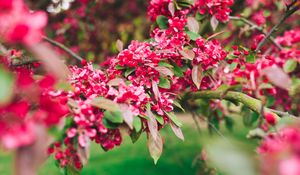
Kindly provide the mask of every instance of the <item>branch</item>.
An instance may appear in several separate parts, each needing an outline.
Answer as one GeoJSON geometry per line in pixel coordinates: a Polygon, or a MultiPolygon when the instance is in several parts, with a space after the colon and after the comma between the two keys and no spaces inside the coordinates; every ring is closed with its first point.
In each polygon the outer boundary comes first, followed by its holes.
{"type": "Polygon", "coordinates": [[[300,8],[300,6],[297,6],[293,8],[288,7],[286,12],[285,13],[285,14],[280,20],[270,31],[258,45],[255,51],[256,52],[258,52],[266,42],[271,36],[272,34],[278,30],[279,26],[283,24],[286,20],[287,19],[300,8]]]}
{"type": "MultiPolygon", "coordinates": [[[[259,100],[249,96],[240,92],[228,91],[229,92],[220,91],[204,90],[206,91],[201,91],[190,94],[190,98],[195,99],[201,98],[218,99],[223,99],[231,101],[239,102],[243,104],[252,110],[258,113],[261,113],[262,107],[262,102],[259,100]]],[[[279,111],[264,107],[264,111],[269,111],[275,113],[279,115],[284,116],[297,117],[285,112],[279,111]]]]}
{"type": "MultiPolygon", "coordinates": [[[[257,25],[251,21],[247,20],[246,18],[234,16],[229,16],[230,21],[231,20],[235,20],[244,22],[244,23],[249,25],[254,29],[255,29],[264,34],[267,35],[267,34],[263,29],[263,28],[257,25]]],[[[277,48],[281,50],[283,49],[281,45],[275,41],[274,37],[270,36],[270,38],[268,38],[277,48]]]]}
{"type": "Polygon", "coordinates": [[[60,48],[73,57],[79,61],[85,60],[84,59],[75,53],[64,45],[49,38],[45,36],[42,38],[49,43],[55,46],[60,48]]]}

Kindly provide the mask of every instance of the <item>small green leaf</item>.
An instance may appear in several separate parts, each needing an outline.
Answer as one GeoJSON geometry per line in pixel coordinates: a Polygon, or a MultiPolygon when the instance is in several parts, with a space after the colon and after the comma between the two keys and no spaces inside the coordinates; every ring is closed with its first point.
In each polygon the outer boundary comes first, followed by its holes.
{"type": "Polygon", "coordinates": [[[13,96],[13,90],[14,82],[13,75],[7,71],[5,71],[1,66],[0,69],[0,105],[4,105],[10,101],[13,96]]]}
{"type": "Polygon", "coordinates": [[[161,77],[160,76],[160,80],[158,86],[162,88],[169,89],[170,87],[170,81],[168,79],[161,77]]]}
{"type": "Polygon", "coordinates": [[[196,41],[196,38],[197,40],[200,36],[200,35],[191,31],[187,31],[186,33],[189,37],[191,40],[196,41]]]}
{"type": "Polygon", "coordinates": [[[130,68],[126,70],[124,74],[125,77],[129,76],[129,75],[135,71],[135,69],[134,68],[130,68]]]}
{"type": "Polygon", "coordinates": [[[168,18],[162,15],[158,15],[160,16],[157,16],[156,21],[160,29],[168,29],[168,18]]]}
{"type": "Polygon", "coordinates": [[[173,68],[174,67],[170,64],[162,61],[160,63],[159,61],[159,66],[161,66],[169,68],[173,68]]]}
{"type": "Polygon", "coordinates": [[[110,122],[119,124],[123,123],[123,117],[121,112],[119,111],[105,111],[104,114],[104,118],[110,121],[110,122]]]}
{"type": "Polygon", "coordinates": [[[131,130],[130,136],[132,143],[135,143],[140,137],[142,132],[140,132],[142,131],[138,132],[134,130],[132,132],[131,130]]]}
{"type": "Polygon", "coordinates": [[[134,117],[133,124],[133,126],[136,132],[139,132],[142,128],[142,122],[140,118],[138,117],[134,117]]]}
{"type": "Polygon", "coordinates": [[[233,130],[234,122],[234,120],[230,117],[226,117],[224,118],[225,122],[225,125],[228,130],[231,131],[233,130]]]}
{"type": "Polygon", "coordinates": [[[162,125],[164,124],[164,120],[162,116],[156,115],[155,114],[156,118],[156,119],[158,122],[159,123],[162,125]]]}
{"type": "Polygon", "coordinates": [[[178,101],[174,101],[173,104],[184,112],[186,111],[184,109],[178,101]]]}
{"type": "Polygon", "coordinates": [[[298,63],[296,63],[298,62],[292,59],[289,59],[286,63],[285,61],[284,67],[283,67],[285,72],[288,73],[293,72],[296,68],[298,63]]]}
{"type": "Polygon", "coordinates": [[[182,69],[183,68],[181,68],[175,63],[173,64],[174,68],[174,75],[177,77],[183,77],[184,75],[182,69]]]}
{"type": "Polygon", "coordinates": [[[176,125],[179,127],[183,126],[182,125],[182,123],[177,119],[176,115],[172,112],[165,112],[167,115],[174,123],[176,125]]]}
{"type": "Polygon", "coordinates": [[[246,62],[251,63],[255,63],[256,59],[255,54],[252,53],[247,56],[246,57],[246,62]]]}
{"type": "Polygon", "coordinates": [[[125,69],[125,67],[118,65],[116,65],[115,68],[116,70],[120,70],[125,69]]]}

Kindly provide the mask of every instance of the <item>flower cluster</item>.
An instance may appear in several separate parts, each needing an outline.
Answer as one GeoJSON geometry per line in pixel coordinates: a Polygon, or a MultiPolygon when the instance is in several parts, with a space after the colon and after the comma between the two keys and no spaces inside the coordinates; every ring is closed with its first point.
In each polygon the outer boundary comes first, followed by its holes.
{"type": "Polygon", "coordinates": [[[40,11],[35,12],[31,12],[25,4],[24,4],[23,0],[4,0],[6,1],[1,1],[0,6],[0,38],[12,43],[16,43],[20,42],[29,45],[35,44],[41,40],[43,32],[43,28],[47,25],[47,17],[45,13],[40,11]]]}
{"type": "Polygon", "coordinates": [[[258,152],[260,156],[262,174],[267,174],[290,175],[295,175],[300,174],[300,167],[299,169],[300,161],[299,153],[300,141],[300,129],[296,126],[289,126],[291,127],[286,127],[282,129],[276,133],[270,134],[265,138],[263,140],[261,144],[258,149],[258,152]]]}

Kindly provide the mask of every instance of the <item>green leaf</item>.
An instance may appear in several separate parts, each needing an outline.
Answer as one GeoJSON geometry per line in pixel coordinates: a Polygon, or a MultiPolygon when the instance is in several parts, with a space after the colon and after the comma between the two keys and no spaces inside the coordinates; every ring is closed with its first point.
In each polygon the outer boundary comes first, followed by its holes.
{"type": "Polygon", "coordinates": [[[181,68],[175,63],[173,64],[174,68],[174,75],[177,77],[183,77],[184,75],[182,69],[183,68],[181,68]]]}
{"type": "Polygon", "coordinates": [[[298,62],[292,59],[290,59],[286,62],[285,63],[283,68],[286,73],[288,73],[293,72],[296,68],[298,63],[296,63],[298,62]]]}
{"type": "Polygon", "coordinates": [[[108,120],[109,119],[104,118],[102,119],[102,123],[106,128],[110,129],[114,129],[118,127],[119,125],[120,124],[113,123],[108,120]]]}
{"type": "Polygon", "coordinates": [[[115,102],[109,99],[107,99],[103,97],[97,97],[99,98],[94,98],[96,99],[92,100],[91,105],[92,105],[99,108],[111,111],[118,111],[120,109],[118,104],[115,102]]]}
{"type": "Polygon", "coordinates": [[[168,18],[162,15],[158,15],[160,16],[157,16],[156,21],[160,29],[168,29],[168,18]]]}
{"type": "Polygon", "coordinates": [[[173,66],[171,64],[161,61],[159,62],[159,66],[161,66],[169,68],[173,68],[173,66]]]}
{"type": "Polygon", "coordinates": [[[170,87],[170,83],[168,79],[161,77],[160,76],[160,80],[158,86],[162,88],[169,89],[170,87]]]}
{"type": "Polygon", "coordinates": [[[133,124],[133,126],[136,132],[139,132],[142,128],[142,122],[140,118],[138,117],[134,117],[133,124]]]}
{"type": "Polygon", "coordinates": [[[156,119],[158,122],[159,123],[162,125],[164,124],[164,120],[162,116],[156,115],[155,114],[156,118],[156,119]]]}
{"type": "Polygon", "coordinates": [[[252,112],[252,114],[248,108],[247,110],[242,113],[243,117],[243,121],[244,125],[249,127],[253,125],[258,119],[259,117],[259,113],[255,112],[252,112]]]}
{"type": "Polygon", "coordinates": [[[275,103],[275,97],[273,96],[267,96],[267,99],[266,106],[269,107],[273,106],[275,103]]]}
{"type": "Polygon", "coordinates": [[[125,69],[125,67],[118,65],[116,65],[115,68],[116,70],[120,70],[125,69]]]}
{"type": "Polygon", "coordinates": [[[247,56],[246,57],[246,62],[251,63],[255,63],[256,59],[255,54],[251,53],[247,56]]]}
{"type": "Polygon", "coordinates": [[[162,153],[163,149],[163,142],[161,137],[159,133],[158,132],[157,137],[154,137],[150,134],[148,138],[148,147],[150,154],[153,159],[155,164],[156,164],[162,153]]]}
{"type": "Polygon", "coordinates": [[[225,125],[228,130],[231,131],[233,130],[234,122],[234,121],[231,117],[227,117],[227,115],[224,119],[225,121],[225,125]]]}
{"type": "Polygon", "coordinates": [[[135,69],[134,68],[130,68],[126,70],[124,74],[125,77],[129,76],[129,75],[135,71],[135,69]]]}
{"type": "Polygon", "coordinates": [[[177,119],[176,115],[172,112],[165,112],[167,115],[174,123],[176,125],[179,127],[183,126],[182,125],[182,123],[177,119]]]}
{"type": "Polygon", "coordinates": [[[140,137],[142,132],[140,131],[138,132],[134,130],[132,132],[131,130],[130,136],[132,143],[135,143],[140,137]]]}
{"type": "Polygon", "coordinates": [[[191,31],[186,31],[186,33],[189,37],[191,40],[196,41],[196,39],[200,37],[200,35],[191,31]]]}
{"type": "Polygon", "coordinates": [[[174,105],[180,109],[184,112],[186,111],[184,109],[178,101],[174,101],[173,104],[174,105]]]}
{"type": "Polygon", "coordinates": [[[14,82],[13,75],[7,71],[2,68],[4,67],[0,67],[0,105],[4,105],[6,104],[10,101],[13,96],[13,90],[14,82]]]}
{"type": "Polygon", "coordinates": [[[123,117],[121,112],[119,111],[105,111],[104,114],[104,118],[113,123],[119,124],[123,123],[123,117]]]}

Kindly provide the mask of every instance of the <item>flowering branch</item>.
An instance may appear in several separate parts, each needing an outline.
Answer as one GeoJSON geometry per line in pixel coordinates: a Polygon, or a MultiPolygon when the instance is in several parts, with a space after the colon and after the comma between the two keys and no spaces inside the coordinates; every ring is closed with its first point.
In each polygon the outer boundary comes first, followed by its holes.
{"type": "MultiPolygon", "coordinates": [[[[206,91],[201,91],[194,93],[190,96],[190,98],[195,99],[200,98],[219,99],[223,99],[231,101],[239,102],[243,104],[252,110],[256,112],[261,113],[262,105],[263,105],[261,101],[240,92],[228,91],[229,92],[217,90],[216,91],[208,90],[204,90],[206,91]]],[[[277,114],[282,116],[297,117],[285,112],[279,111],[264,107],[264,111],[269,111],[277,114]]]]}
{"type": "MultiPolygon", "coordinates": [[[[263,28],[257,25],[251,21],[247,20],[246,18],[235,16],[229,16],[229,19],[232,20],[236,20],[244,22],[244,23],[249,25],[254,29],[255,29],[264,34],[267,35],[267,34],[263,29],[263,28]]],[[[271,36],[267,39],[270,40],[278,49],[282,50],[282,46],[278,43],[275,41],[274,37],[271,36]]]]}
{"type": "Polygon", "coordinates": [[[298,5],[293,8],[292,8],[289,6],[288,6],[284,16],[281,19],[270,31],[258,45],[255,51],[258,52],[269,38],[270,38],[272,34],[278,30],[279,26],[283,24],[286,20],[287,19],[300,8],[300,6],[298,5]]]}
{"type": "Polygon", "coordinates": [[[55,46],[60,48],[73,57],[79,61],[85,60],[84,59],[75,53],[64,45],[49,38],[45,36],[42,38],[49,43],[55,46]]]}

